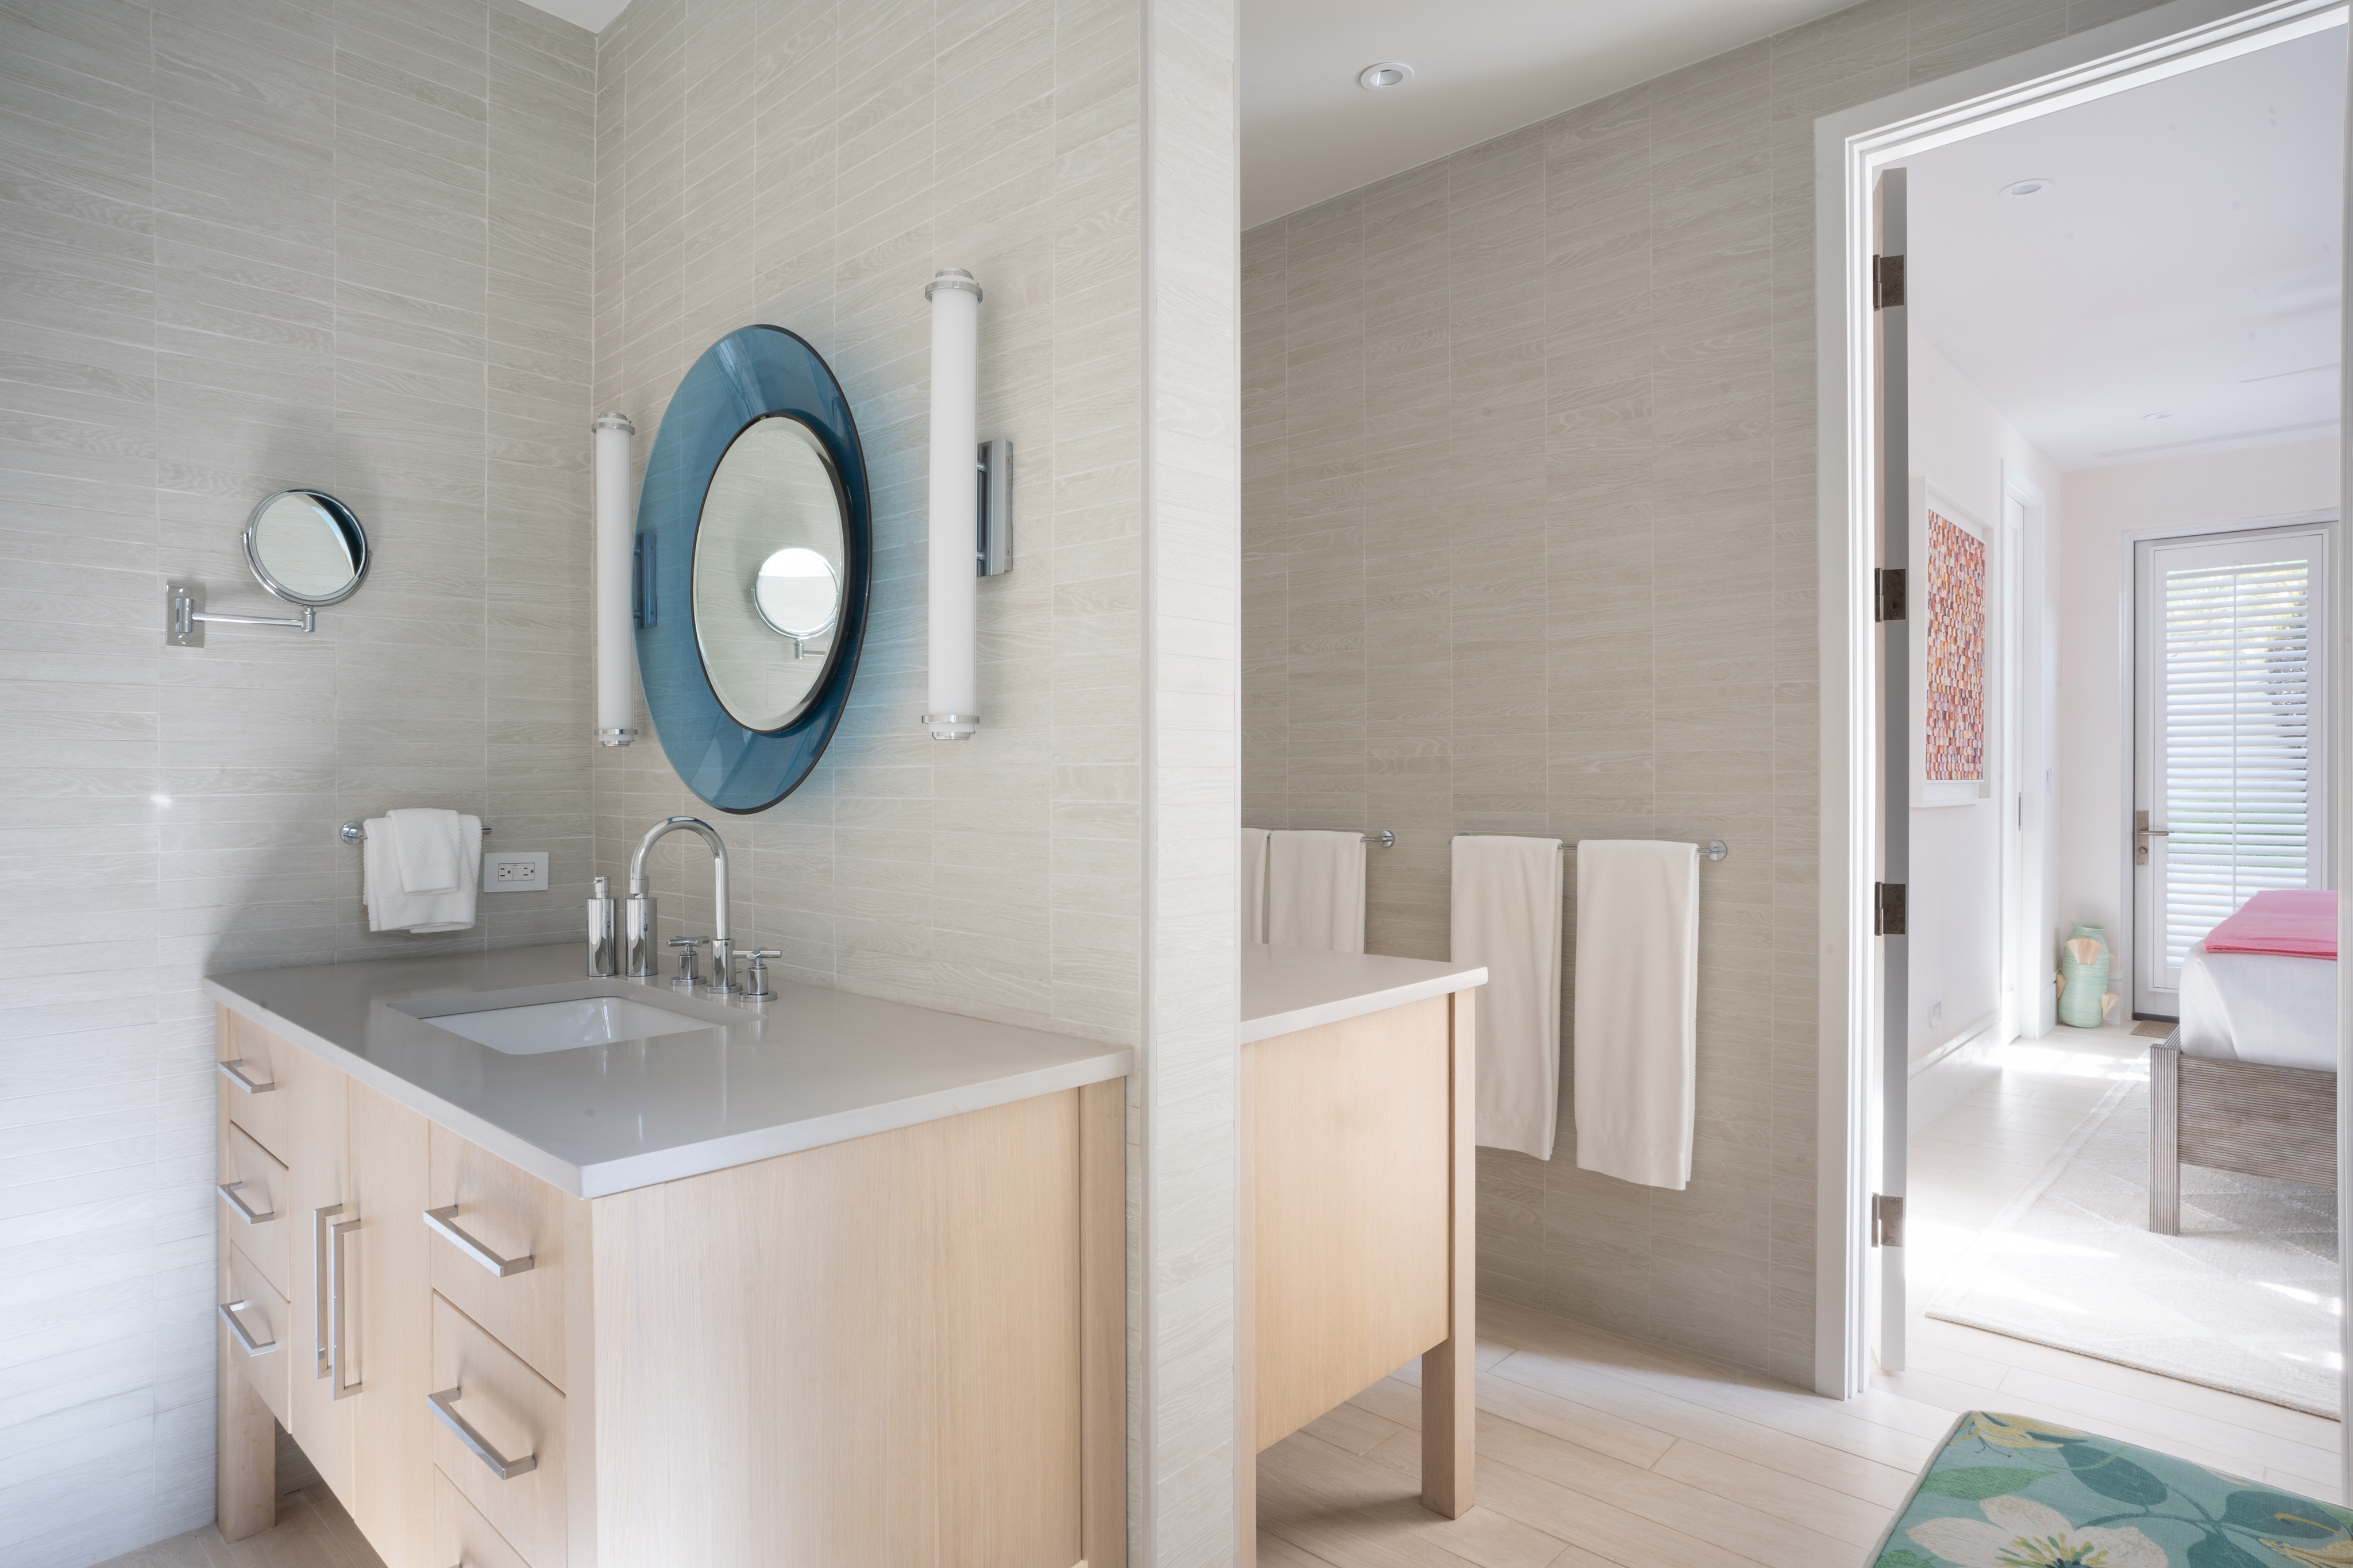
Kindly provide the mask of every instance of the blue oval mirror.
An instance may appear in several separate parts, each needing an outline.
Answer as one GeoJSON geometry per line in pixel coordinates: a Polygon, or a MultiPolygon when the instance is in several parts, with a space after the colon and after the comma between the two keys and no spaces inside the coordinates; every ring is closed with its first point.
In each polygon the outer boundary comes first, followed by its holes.
{"type": "Polygon", "coordinates": [[[640,491],[637,537],[636,637],[639,670],[653,723],[670,763],[698,797],[725,812],[758,812],[787,795],[813,771],[842,714],[863,641],[872,550],[869,484],[848,400],[820,356],[795,333],[759,324],[721,338],[691,367],[661,419],[640,491]]]}

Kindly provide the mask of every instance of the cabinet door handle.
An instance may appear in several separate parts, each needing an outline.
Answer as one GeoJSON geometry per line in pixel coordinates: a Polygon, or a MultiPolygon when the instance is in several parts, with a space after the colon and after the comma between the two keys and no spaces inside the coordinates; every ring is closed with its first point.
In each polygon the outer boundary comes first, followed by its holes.
{"type": "Polygon", "coordinates": [[[245,1064],[242,1058],[236,1060],[216,1061],[216,1066],[217,1071],[247,1094],[258,1094],[274,1091],[278,1086],[275,1081],[257,1082],[241,1070],[245,1064]]]}
{"type": "Polygon", "coordinates": [[[502,1278],[533,1269],[536,1254],[528,1254],[516,1258],[502,1258],[455,1225],[459,1205],[452,1205],[440,1208],[423,1211],[422,1216],[427,1226],[457,1247],[459,1250],[493,1275],[502,1278]]]}
{"type": "Polygon", "coordinates": [[[314,1209],[314,1309],[316,1315],[316,1376],[331,1382],[331,1402],[363,1392],[364,1384],[344,1383],[347,1360],[343,1342],[346,1302],[343,1237],[361,1226],[357,1219],[330,1225],[330,1220],[344,1212],[344,1205],[338,1204],[314,1209]]]}
{"type": "Polygon", "coordinates": [[[247,1355],[252,1357],[269,1352],[278,1347],[275,1339],[257,1341],[244,1325],[237,1313],[251,1304],[248,1299],[219,1304],[216,1310],[247,1355]]]}
{"type": "Polygon", "coordinates": [[[255,1226],[273,1221],[278,1217],[273,1211],[256,1212],[238,1194],[247,1183],[239,1181],[216,1184],[216,1193],[232,1206],[247,1225],[255,1226]]]}
{"type": "Polygon", "coordinates": [[[461,1388],[454,1387],[448,1390],[428,1394],[428,1403],[436,1415],[501,1479],[509,1479],[533,1471],[536,1467],[535,1454],[527,1454],[512,1460],[501,1457],[488,1443],[454,1408],[454,1403],[461,1394],[461,1388]]]}

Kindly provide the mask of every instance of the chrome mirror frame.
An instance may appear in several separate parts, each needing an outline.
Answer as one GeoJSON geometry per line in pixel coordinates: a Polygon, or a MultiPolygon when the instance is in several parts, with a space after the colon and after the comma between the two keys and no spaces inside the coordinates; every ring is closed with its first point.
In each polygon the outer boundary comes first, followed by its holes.
{"type": "Polygon", "coordinates": [[[311,608],[337,604],[350,597],[362,585],[373,557],[364,527],[353,510],[330,493],[304,487],[290,487],[266,496],[253,508],[242,535],[243,552],[254,577],[266,591],[282,601],[311,608]],[[350,583],[331,595],[304,595],[289,588],[276,579],[264,564],[257,542],[259,523],[274,502],[290,496],[301,496],[318,504],[343,532],[355,567],[350,583]]]}

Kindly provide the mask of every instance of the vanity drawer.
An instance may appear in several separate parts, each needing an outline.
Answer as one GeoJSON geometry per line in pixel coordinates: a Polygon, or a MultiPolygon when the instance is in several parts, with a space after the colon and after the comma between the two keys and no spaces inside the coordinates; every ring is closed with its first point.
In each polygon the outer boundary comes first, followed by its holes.
{"type": "Polygon", "coordinates": [[[221,1091],[230,1122],[242,1129],[273,1156],[283,1157],[288,1153],[286,1095],[279,1091],[280,1062],[296,1048],[224,1007],[218,1010],[217,1058],[221,1091]]]}
{"type": "Polygon", "coordinates": [[[290,1300],[290,1194],[288,1169],[233,1122],[221,1141],[218,1155],[219,1182],[216,1195],[227,1233],[280,1297],[290,1300]]]}
{"type": "Polygon", "coordinates": [[[565,1558],[565,1395],[438,1294],[433,1298],[432,1386],[437,1405],[431,1451],[438,1468],[525,1562],[538,1568],[558,1568],[565,1558]]]}
{"type": "Polygon", "coordinates": [[[234,1242],[220,1250],[218,1298],[224,1308],[236,1304],[235,1313],[216,1313],[225,1325],[223,1353],[241,1369],[281,1426],[289,1423],[290,1337],[290,1311],[287,1299],[274,1290],[253,1263],[234,1242]]]}
{"type": "Polygon", "coordinates": [[[566,1293],[586,1260],[586,1205],[438,1126],[430,1129],[429,1228],[432,1288],[560,1390],[567,1384],[565,1353],[566,1293]]]}
{"type": "Polygon", "coordinates": [[[501,1537],[444,1475],[435,1472],[434,1480],[432,1563],[469,1568],[528,1568],[524,1559],[501,1537]]]}

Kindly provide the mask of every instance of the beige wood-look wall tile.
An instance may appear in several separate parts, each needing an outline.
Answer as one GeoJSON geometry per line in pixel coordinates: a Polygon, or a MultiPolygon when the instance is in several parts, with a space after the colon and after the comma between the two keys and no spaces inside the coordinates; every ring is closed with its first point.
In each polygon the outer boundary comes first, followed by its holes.
{"type": "Polygon", "coordinates": [[[1403,840],[1368,863],[1368,941],[1375,951],[1442,956],[1448,918],[1444,843],[1457,831],[1728,839],[1735,858],[1703,868],[1702,1117],[1692,1190],[1658,1194],[1577,1171],[1567,1089],[1554,1160],[1482,1155],[1482,1283],[1508,1298],[1810,1382],[1816,807],[1820,693],[1815,689],[1812,119],[2146,7],[2139,0],[1873,0],[1258,227],[1243,237],[1243,814],[1252,826],[1391,827],[1403,840]]]}

